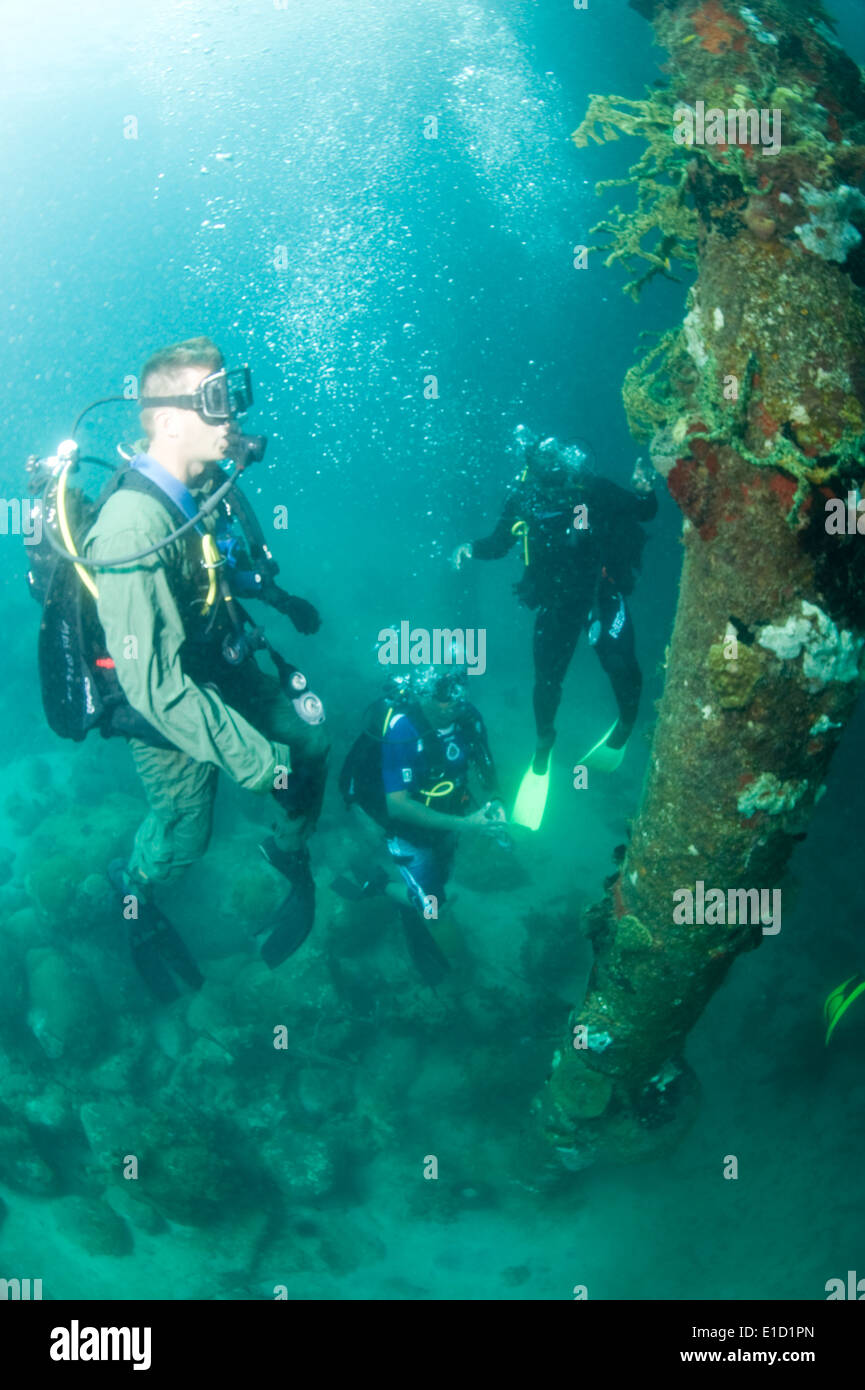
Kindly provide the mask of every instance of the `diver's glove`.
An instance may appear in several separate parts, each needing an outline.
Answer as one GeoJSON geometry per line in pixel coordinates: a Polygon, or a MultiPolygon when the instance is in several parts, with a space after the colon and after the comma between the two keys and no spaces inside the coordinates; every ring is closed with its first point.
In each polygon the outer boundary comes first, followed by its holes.
{"type": "Polygon", "coordinates": [[[305,635],[311,635],[319,630],[321,623],[320,615],[314,606],[306,600],[297,596],[292,596],[272,582],[261,589],[261,597],[278,611],[289,617],[297,631],[305,635]]]}
{"type": "Polygon", "coordinates": [[[459,544],[451,555],[451,565],[456,570],[460,570],[465,562],[473,557],[473,548],[471,542],[459,544]]]}

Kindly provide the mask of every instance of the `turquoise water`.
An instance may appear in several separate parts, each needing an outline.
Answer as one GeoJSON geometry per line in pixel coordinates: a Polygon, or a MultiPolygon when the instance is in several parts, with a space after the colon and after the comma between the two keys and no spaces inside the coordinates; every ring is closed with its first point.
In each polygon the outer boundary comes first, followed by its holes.
{"type": "MultiPolygon", "coordinates": [[[[354,851],[333,775],[312,853],[320,888],[315,934],[275,976],[257,964],[254,932],[267,872],[255,864],[270,807],[223,781],[211,849],[162,903],[201,962],[208,982],[198,998],[168,1016],[149,1001],[130,967],[104,891],[105,864],[128,849],[144,803],[122,743],[63,744],[44,726],[35,660],[36,615],[19,538],[3,534],[6,672],[0,709],[0,914],[0,1277],[42,1278],[45,1297],[213,1298],[443,1299],[569,1299],[578,1283],[594,1298],[822,1298],[826,1280],[861,1265],[862,1018],[852,1013],[825,1050],[820,1007],[828,990],[862,965],[859,850],[861,717],[848,730],[807,842],[794,855],[795,913],[784,913],[788,949],[744,956],[694,1031],[688,1053],[705,1089],[700,1119],[673,1157],[632,1169],[585,1171],[557,1194],[535,1189],[518,1143],[591,961],[577,914],[598,897],[639,798],[676,597],[680,515],[663,496],[632,605],[645,684],[640,718],[624,767],[584,804],[572,794],[569,769],[614,717],[609,686],[583,641],[567,678],[545,827],[509,860],[461,852],[446,945],[456,968],[435,994],[415,976],[390,908],[346,905],[326,888],[354,851]],[[155,1206],[133,1200],[117,1169],[138,1151],[155,1206]],[[739,1156],[740,1181],[721,1180],[725,1154],[739,1156]],[[273,1029],[288,1028],[288,1050],[273,1050],[273,1029]]],[[[454,576],[445,559],[458,540],[490,530],[514,464],[506,449],[514,424],[591,441],[601,470],[626,486],[637,451],[628,434],[619,391],[643,330],[659,331],[680,318],[685,287],[655,282],[637,306],[621,295],[617,271],[575,272],[571,255],[600,214],[593,183],[624,172],[636,155],[629,143],[578,152],[569,139],[593,91],[638,96],[659,72],[647,25],[621,0],[581,12],[561,4],[329,0],[247,4],[143,3],[111,15],[89,0],[74,9],[38,2],[7,20],[0,64],[6,196],[0,209],[6,445],[0,467],[5,497],[21,496],[24,458],[53,451],[87,401],[117,392],[156,347],[203,332],[252,369],[257,405],[247,424],[271,440],[247,487],[264,519],[285,504],[291,522],[273,541],[285,585],[321,608],[321,632],[300,638],[285,618],[267,613],[268,635],[309,674],[327,703],[337,769],[377,688],[376,634],[388,625],[485,627],[488,669],[472,694],[484,712],[504,786],[513,792],[532,749],[530,615],[510,597],[517,559],[454,576]]],[[[109,407],[91,417],[86,443],[106,457],[138,434],[133,408],[109,407]]],[[[856,5],[838,5],[840,41],[861,62],[856,5]]]]}

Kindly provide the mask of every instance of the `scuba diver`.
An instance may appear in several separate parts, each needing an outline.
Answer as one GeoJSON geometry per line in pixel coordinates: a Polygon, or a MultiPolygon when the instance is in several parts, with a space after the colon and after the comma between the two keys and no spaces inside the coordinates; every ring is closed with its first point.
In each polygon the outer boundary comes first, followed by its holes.
{"type": "Polygon", "coordinates": [[[610,772],[618,767],[637,716],[642,680],[635,653],[633,627],[624,596],[631,591],[646,537],[640,523],[652,520],[658,508],[650,475],[638,459],[632,479],[638,496],[590,470],[588,450],[577,445],[563,446],[553,437],[540,441],[522,425],[514,432],[520,471],[507,493],[500,519],[490,536],[457,546],[451,561],[458,570],[467,559],[491,560],[503,557],[516,544],[521,548],[525,571],[514,590],[526,606],[537,611],[533,642],[535,677],[533,700],[537,739],[535,754],[521,784],[512,819],[535,831],[541,824],[547,796],[551,750],[556,736],[554,722],[561,698],[563,682],[583,627],[611,683],[618,708],[617,720],[579,763],[610,772]]]}
{"type": "Polygon", "coordinates": [[[485,833],[505,842],[505,812],[498,794],[497,776],[481,715],[467,700],[464,674],[431,667],[389,680],[383,696],[368,709],[363,730],[349,752],[338,780],[347,808],[383,831],[391,863],[398,871],[401,883],[379,865],[363,883],[340,876],[333,881],[333,890],[352,900],[383,894],[398,904],[409,951],[420,974],[429,985],[439,984],[451,967],[424,922],[439,917],[459,835],[485,833]],[[469,787],[469,772],[474,770],[488,799],[480,808],[469,787]]]}
{"type": "Polygon", "coordinates": [[[239,434],[235,422],[253,404],[249,369],[227,370],[218,346],[203,336],[168,347],[149,358],[142,371],[139,403],[145,446],[114,472],[95,503],[66,485],[79,460],[74,439],[61,446],[57,458],[28,462],[44,522],[42,547],[31,555],[30,588],[43,605],[39,656],[46,716],[54,732],[80,741],[91,728],[126,737],[149,807],[128,860],[111,863],[108,877],[130,923],[132,960],[156,997],[166,1002],[180,995],[177,979],[195,990],[204,980],[180,936],[154,902],[154,891],[203,855],[209,842],[218,772],[253,792],[272,792],[283,813],[260,849],[291,885],[260,952],[273,969],[302,945],[313,925],[316,893],[306,844],[321,810],[328,750],[323,707],[301,672],[280,656],[250,619],[240,600],[257,597],[288,616],[301,633],[316,632],[321,620],[312,605],[276,585],[277,568],[251,510],[235,483],[247,465],[263,455],[267,439],[239,434]],[[278,680],[259,669],[254,652],[265,648],[276,666],[278,680]],[[219,465],[231,459],[236,466],[230,476],[219,465]]]}

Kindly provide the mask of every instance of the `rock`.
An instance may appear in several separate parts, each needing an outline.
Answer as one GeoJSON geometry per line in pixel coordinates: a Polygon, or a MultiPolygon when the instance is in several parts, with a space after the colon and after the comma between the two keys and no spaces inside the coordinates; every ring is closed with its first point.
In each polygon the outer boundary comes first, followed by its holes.
{"type": "Polygon", "coordinates": [[[307,1202],[328,1192],[334,1184],[334,1169],[328,1145],[318,1136],[296,1131],[264,1144],[261,1158],[269,1164],[281,1189],[288,1193],[292,1202],[307,1202]]]}
{"type": "Polygon", "coordinates": [[[189,1026],[195,1032],[217,1033],[219,1029],[233,1025],[230,1009],[230,994],[227,988],[208,979],[203,988],[195,993],[191,998],[186,1015],[189,1026]]]}
{"type": "Polygon", "coordinates": [[[524,886],[529,880],[529,875],[510,842],[500,844],[491,837],[473,837],[470,852],[463,852],[458,856],[454,872],[455,881],[482,893],[508,892],[524,886]]]}
{"type": "Polygon", "coordinates": [[[53,1059],[65,1058],[80,1062],[88,1061],[101,1049],[105,1041],[104,1014],[98,995],[88,976],[57,950],[49,946],[28,950],[26,957],[29,1005],[27,1023],[46,1055],[53,1059]]]}
{"type": "Polygon", "coordinates": [[[20,908],[6,917],[3,928],[4,936],[28,948],[48,942],[49,932],[46,925],[32,906],[20,908]]]}
{"type": "Polygon", "coordinates": [[[99,794],[77,801],[67,809],[59,808],[57,794],[52,792],[50,807],[41,813],[20,855],[19,871],[27,881],[32,897],[43,914],[62,929],[65,938],[91,933],[95,921],[110,916],[110,895],[105,878],[106,867],[112,858],[128,850],[128,841],[140,817],[140,806],[134,798],[107,790],[102,786],[99,794]]]}
{"type": "Polygon", "coordinates": [[[55,921],[62,921],[77,895],[82,867],[74,854],[66,852],[57,852],[34,866],[27,878],[32,896],[44,913],[55,921]]]}
{"type": "Polygon", "coordinates": [[[13,851],[5,846],[0,846],[0,886],[4,885],[9,882],[12,877],[13,873],[15,855],[13,851]]]}
{"type": "Polygon", "coordinates": [[[13,1062],[10,1056],[0,1054],[0,1125],[4,1124],[4,1116],[8,1119],[14,1117],[19,1123],[24,1120],[26,1113],[26,1106],[33,1093],[34,1083],[32,1072],[21,1062],[13,1062]]]}
{"type": "Polygon", "coordinates": [[[224,1136],[201,1114],[193,1120],[179,1113],[159,1110],[147,1116],[138,1150],[140,1195],[169,1220],[188,1226],[206,1226],[230,1217],[236,1210],[246,1207],[254,1183],[248,1173],[222,1151],[225,1147],[224,1136]]]}
{"type": "Polygon", "coordinates": [[[161,1234],[169,1229],[168,1224],[158,1211],[147,1202],[136,1197],[136,1180],[124,1180],[108,1189],[105,1194],[105,1199],[118,1216],[125,1220],[134,1228],[148,1234],[161,1234]]]}
{"type": "Polygon", "coordinates": [[[25,1012],[26,983],[24,976],[23,963],[16,942],[0,937],[0,1026],[4,1031],[8,1026],[10,1033],[18,1028],[25,1012]]]}
{"type": "Polygon", "coordinates": [[[275,873],[268,873],[262,870],[260,858],[258,864],[241,868],[232,878],[228,893],[232,917],[242,921],[251,932],[265,925],[272,919],[285,895],[285,882],[275,873]]]}
{"type": "Polygon", "coordinates": [[[144,1113],[122,1103],[113,1101],[109,1102],[88,1102],[81,1107],[79,1117],[96,1166],[101,1171],[117,1179],[121,1179],[124,1157],[128,1154],[141,1155],[141,1135],[146,1117],[144,1113]]]}
{"type": "Polygon", "coordinates": [[[107,1255],[117,1257],[130,1254],[133,1248],[132,1236],[125,1221],[102,1199],[77,1196],[69,1196],[57,1200],[53,1205],[57,1229],[89,1255],[107,1255]]]}
{"type": "Polygon", "coordinates": [[[26,797],[16,790],[5,799],[3,806],[7,819],[14,824],[19,835],[28,836],[39,828],[45,817],[49,815],[53,809],[50,795],[39,796],[30,792],[26,797]]]}
{"type": "Polygon", "coordinates": [[[322,1017],[339,1014],[339,1006],[325,968],[314,954],[292,957],[291,970],[271,970],[260,960],[251,961],[238,973],[233,985],[231,1004],[232,1020],[236,1026],[255,1025],[272,1038],[274,1025],[287,1024],[295,1037],[308,1036],[322,1017]]]}
{"type": "Polygon", "coordinates": [[[352,1106],[354,1086],[353,1074],[349,1068],[342,1072],[320,1066],[302,1067],[297,1076],[297,1094],[300,1105],[308,1116],[323,1117],[336,1112],[348,1113],[352,1106]]]}
{"type": "Polygon", "coordinates": [[[334,949],[339,951],[343,956],[363,954],[389,932],[393,931],[392,911],[384,903],[383,899],[374,897],[351,902],[334,896],[335,902],[329,905],[328,935],[334,949]]]}
{"type": "Polygon", "coordinates": [[[382,1239],[359,1225],[350,1225],[343,1220],[338,1233],[328,1224],[323,1227],[320,1237],[320,1257],[331,1273],[340,1276],[385,1259],[387,1255],[387,1247],[382,1239]]]}
{"type": "Polygon", "coordinates": [[[0,1182],[15,1190],[38,1196],[48,1195],[56,1189],[56,1179],[52,1170],[35,1149],[26,1127],[6,1112],[0,1111],[0,1182]]]}
{"type": "Polygon", "coordinates": [[[59,1086],[49,1083],[37,1094],[28,1098],[25,1104],[24,1113],[29,1123],[51,1130],[58,1130],[69,1126],[74,1120],[74,1112],[67,1093],[59,1086]]]}
{"type": "Polygon", "coordinates": [[[98,1092],[103,1091],[128,1095],[132,1087],[132,1073],[138,1061],[136,1054],[131,1051],[123,1051],[113,1054],[91,1070],[90,1075],[92,1089],[98,1092]]]}

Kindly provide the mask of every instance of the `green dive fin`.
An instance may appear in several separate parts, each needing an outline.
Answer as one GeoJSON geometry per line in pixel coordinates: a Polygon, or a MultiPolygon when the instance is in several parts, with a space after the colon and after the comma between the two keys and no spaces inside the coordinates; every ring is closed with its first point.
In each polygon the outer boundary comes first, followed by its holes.
{"type": "Polygon", "coordinates": [[[612,749],[607,746],[607,741],[611,736],[618,725],[617,719],[597,743],[579,761],[579,765],[590,767],[603,772],[613,772],[618,768],[623,759],[627,742],[620,748],[612,749]]]}
{"type": "Polygon", "coordinates": [[[538,830],[542,822],[548,794],[550,773],[548,767],[546,772],[540,775],[534,772],[532,763],[522,779],[511,818],[512,821],[533,831],[538,830]]]}
{"type": "Polygon", "coordinates": [[[824,1019],[827,1025],[825,1044],[827,1045],[838,1022],[856,998],[865,992],[865,978],[860,974],[855,974],[832,991],[827,998],[824,1005],[824,1019]]]}

